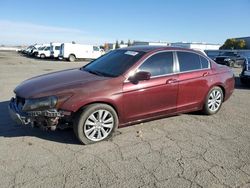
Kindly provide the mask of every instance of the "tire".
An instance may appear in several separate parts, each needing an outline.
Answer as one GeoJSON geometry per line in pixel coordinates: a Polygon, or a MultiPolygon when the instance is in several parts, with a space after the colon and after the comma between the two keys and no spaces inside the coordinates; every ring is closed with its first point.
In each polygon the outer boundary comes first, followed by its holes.
{"type": "Polygon", "coordinates": [[[79,112],[75,119],[74,120],[73,128],[76,136],[79,140],[82,143],[86,145],[91,144],[105,140],[106,140],[112,137],[112,135],[116,130],[118,126],[119,122],[118,117],[116,111],[110,106],[105,104],[99,103],[95,103],[97,104],[93,104],[89,105],[82,110],[84,111],[79,112]],[[101,118],[99,118],[100,113],[101,114],[101,118]]]}
{"type": "Polygon", "coordinates": [[[206,98],[205,103],[203,109],[203,113],[207,115],[211,115],[215,114],[219,111],[221,107],[223,102],[224,96],[223,92],[221,88],[217,86],[214,86],[209,92],[206,98]]]}
{"type": "Polygon", "coordinates": [[[45,59],[45,54],[41,54],[40,57],[40,58],[45,59]]]}
{"type": "Polygon", "coordinates": [[[74,62],[76,58],[75,55],[71,54],[71,56],[70,54],[68,59],[70,62],[74,62]]]}
{"type": "Polygon", "coordinates": [[[246,85],[247,83],[245,79],[241,78],[240,77],[240,81],[242,85],[246,85]]]}

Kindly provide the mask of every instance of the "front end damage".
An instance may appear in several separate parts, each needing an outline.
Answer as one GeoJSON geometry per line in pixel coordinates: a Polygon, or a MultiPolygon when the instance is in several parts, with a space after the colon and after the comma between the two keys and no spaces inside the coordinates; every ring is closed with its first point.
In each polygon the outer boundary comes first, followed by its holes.
{"type": "Polygon", "coordinates": [[[17,124],[22,125],[30,125],[33,127],[39,127],[44,130],[56,130],[56,128],[65,128],[70,126],[71,112],[59,111],[55,108],[55,105],[45,104],[43,100],[44,104],[36,107],[35,104],[30,104],[27,108],[27,104],[31,102],[20,97],[16,97],[11,99],[9,105],[9,112],[11,117],[17,124]],[[34,109],[31,108],[34,107],[34,109]]]}

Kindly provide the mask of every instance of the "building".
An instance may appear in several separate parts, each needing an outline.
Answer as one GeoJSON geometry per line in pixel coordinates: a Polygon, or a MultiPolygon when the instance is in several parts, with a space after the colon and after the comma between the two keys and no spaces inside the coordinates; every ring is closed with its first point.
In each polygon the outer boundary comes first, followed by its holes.
{"type": "Polygon", "coordinates": [[[170,46],[170,43],[164,42],[153,42],[139,41],[134,41],[132,45],[135,46],[140,45],[144,45],[159,46],[170,46]]]}
{"type": "Polygon", "coordinates": [[[175,43],[171,43],[171,46],[175,47],[188,48],[192,49],[205,50],[219,50],[219,49],[221,45],[219,44],[204,43],[202,42],[177,42],[175,43]]]}
{"type": "Polygon", "coordinates": [[[244,40],[246,43],[247,49],[250,49],[250,36],[246,37],[234,38],[237,40],[244,40]]]}
{"type": "MultiPolygon", "coordinates": [[[[108,45],[108,50],[114,50],[116,45],[116,43],[106,43],[107,47],[108,45]]],[[[122,48],[128,47],[128,44],[119,44],[119,47],[122,48]]]]}

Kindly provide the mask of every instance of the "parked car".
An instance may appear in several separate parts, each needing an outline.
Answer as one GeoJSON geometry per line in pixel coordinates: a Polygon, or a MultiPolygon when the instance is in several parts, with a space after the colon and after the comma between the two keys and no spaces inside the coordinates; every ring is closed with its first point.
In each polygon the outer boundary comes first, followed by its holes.
{"type": "Polygon", "coordinates": [[[89,144],[108,139],[117,128],[148,120],[159,118],[176,114],[202,110],[205,114],[210,115],[217,113],[220,109],[222,104],[230,97],[234,89],[234,75],[231,69],[226,66],[219,65],[202,53],[189,49],[167,47],[149,46],[135,46],[116,50],[110,52],[82,67],[53,73],[35,77],[22,82],[14,91],[16,97],[11,99],[9,106],[11,116],[20,124],[31,124],[44,127],[48,129],[54,129],[64,123],[73,124],[74,131],[78,139],[85,144],[89,144]]]}
{"type": "Polygon", "coordinates": [[[241,66],[242,66],[245,60],[245,58],[244,57],[239,55],[239,54],[235,52],[231,52],[227,51],[229,52],[224,52],[218,56],[216,56],[214,60],[219,64],[226,65],[230,67],[241,66]]]}
{"type": "Polygon", "coordinates": [[[56,43],[52,42],[54,43],[50,43],[50,57],[53,58],[58,58],[59,57],[61,45],[63,43],[56,43]]]}
{"type": "Polygon", "coordinates": [[[68,61],[72,62],[76,60],[77,59],[95,59],[103,55],[104,51],[99,48],[98,46],[88,45],[79,44],[69,43],[63,43],[61,46],[60,51],[59,58],[67,59],[68,61]]]}
{"type": "Polygon", "coordinates": [[[214,60],[215,60],[216,57],[220,55],[221,51],[219,50],[204,50],[208,57],[214,60]]]}
{"type": "Polygon", "coordinates": [[[38,49],[43,45],[37,44],[33,45],[33,46],[29,54],[27,55],[34,57],[36,57],[38,53],[38,49]]]}
{"type": "Polygon", "coordinates": [[[34,48],[34,47],[35,46],[31,45],[21,51],[24,55],[29,55],[34,48]]]}
{"type": "Polygon", "coordinates": [[[240,80],[242,84],[250,84],[250,62],[249,64],[250,60],[250,57],[247,57],[245,60],[244,64],[242,68],[242,71],[240,75],[240,80]]]}
{"type": "Polygon", "coordinates": [[[38,49],[37,53],[37,57],[44,59],[45,58],[49,58],[50,56],[50,47],[51,49],[50,44],[44,44],[38,49]]]}

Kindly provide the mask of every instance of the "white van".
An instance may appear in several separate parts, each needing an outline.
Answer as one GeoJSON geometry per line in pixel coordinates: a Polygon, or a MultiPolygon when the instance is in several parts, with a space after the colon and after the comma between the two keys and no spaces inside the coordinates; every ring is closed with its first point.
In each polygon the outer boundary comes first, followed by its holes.
{"type": "Polygon", "coordinates": [[[54,58],[58,58],[59,54],[60,54],[60,50],[61,46],[62,43],[58,43],[52,42],[50,44],[50,57],[54,58]]]}
{"type": "Polygon", "coordinates": [[[98,46],[88,45],[79,44],[67,43],[63,43],[61,46],[60,51],[59,58],[63,58],[68,60],[71,62],[75,61],[77,59],[95,59],[99,57],[104,54],[104,51],[99,48],[98,46]]]}
{"type": "Polygon", "coordinates": [[[43,59],[46,58],[50,57],[50,44],[43,44],[42,46],[38,48],[37,55],[37,57],[39,57],[43,59]]]}

